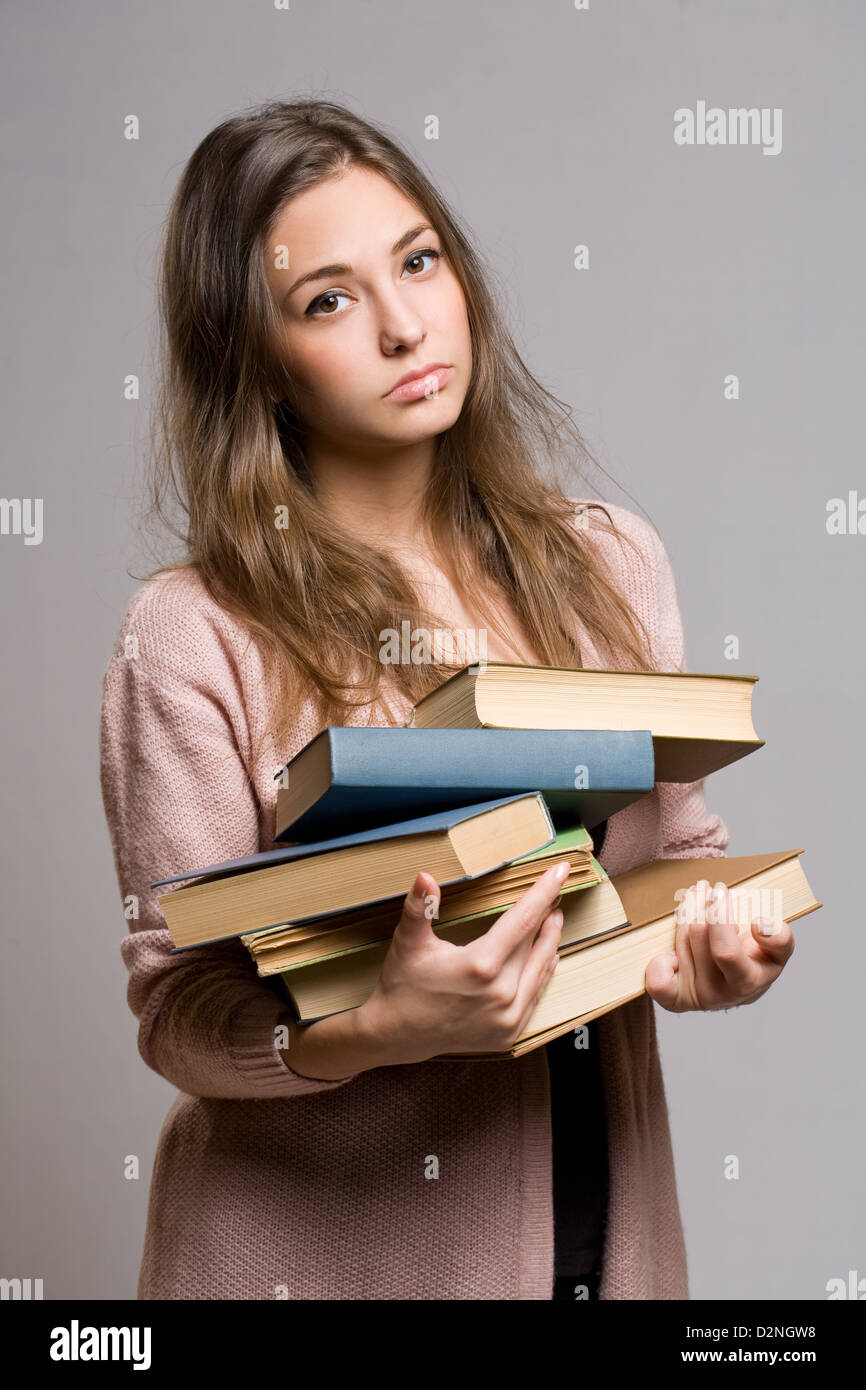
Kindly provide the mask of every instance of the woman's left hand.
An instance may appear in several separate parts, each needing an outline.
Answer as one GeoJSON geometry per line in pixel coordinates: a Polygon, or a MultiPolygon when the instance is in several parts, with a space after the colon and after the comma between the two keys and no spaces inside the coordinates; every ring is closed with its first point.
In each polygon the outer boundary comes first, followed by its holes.
{"type": "Polygon", "coordinates": [[[794,950],[794,939],[789,925],[780,917],[755,919],[740,932],[734,903],[725,884],[717,883],[714,889],[705,879],[690,887],[677,909],[676,951],[654,957],[647,967],[645,979],[647,993],[663,1007],[673,1012],[725,1009],[753,1002],[763,994],[780,974],[794,950]]]}

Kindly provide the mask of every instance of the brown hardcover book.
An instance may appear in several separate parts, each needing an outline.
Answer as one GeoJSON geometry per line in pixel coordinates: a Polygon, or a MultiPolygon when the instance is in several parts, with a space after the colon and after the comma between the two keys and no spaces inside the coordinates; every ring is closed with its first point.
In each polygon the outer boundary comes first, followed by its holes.
{"type": "Polygon", "coordinates": [[[407,726],[419,728],[609,729],[629,730],[650,729],[653,737],[656,782],[688,782],[702,778],[762,747],[765,741],[757,737],[751,716],[751,696],[758,677],[734,674],[622,672],[516,664],[492,661],[471,665],[454,674],[414,706],[407,726]]]}
{"type": "MultiPolygon", "coordinates": [[[[655,860],[608,879],[607,874],[596,887],[562,895],[563,924],[558,967],[519,1040],[509,1049],[499,1053],[443,1052],[441,1056],[478,1057],[518,1056],[642,994],[647,964],[654,956],[675,949],[677,897],[700,879],[726,883],[742,915],[740,931],[748,930],[747,908],[753,917],[778,912],[789,922],[821,906],[814,896],[798,859],[802,849],[750,856],[655,860]]],[[[373,991],[389,942],[353,951],[281,974],[300,1020],[307,1022],[360,1005],[373,991]]],[[[441,936],[463,945],[486,932],[500,914],[489,914],[443,928],[441,936]]]]}
{"type": "Polygon", "coordinates": [[[441,1054],[459,1056],[518,1057],[644,993],[645,970],[653,956],[675,950],[677,893],[702,879],[726,884],[741,908],[740,933],[748,931],[751,917],[774,914],[775,907],[788,923],[822,906],[813,893],[798,858],[803,849],[761,855],[697,859],[654,860],[612,878],[633,927],[622,936],[564,955],[521,1037],[506,1052],[441,1054]]]}

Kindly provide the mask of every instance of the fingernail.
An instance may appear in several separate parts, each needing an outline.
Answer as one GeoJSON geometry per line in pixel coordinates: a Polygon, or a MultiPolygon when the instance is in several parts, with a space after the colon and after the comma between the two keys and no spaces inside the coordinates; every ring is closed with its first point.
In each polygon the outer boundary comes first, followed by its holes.
{"type": "Polygon", "coordinates": [[[781,931],[782,924],[780,920],[773,918],[763,917],[759,919],[759,930],[761,935],[770,936],[777,934],[781,931]]]}
{"type": "Polygon", "coordinates": [[[562,927],[564,920],[564,916],[562,910],[558,909],[551,914],[551,915],[554,926],[558,928],[562,927]]]}
{"type": "Polygon", "coordinates": [[[567,877],[571,869],[571,864],[566,862],[557,866],[555,876],[557,882],[562,883],[567,877]]]}

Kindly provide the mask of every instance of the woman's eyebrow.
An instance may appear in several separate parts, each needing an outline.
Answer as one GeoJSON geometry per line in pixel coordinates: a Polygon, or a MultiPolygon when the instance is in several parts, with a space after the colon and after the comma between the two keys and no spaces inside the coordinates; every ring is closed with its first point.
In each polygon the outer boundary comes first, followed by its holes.
{"type": "MultiPolygon", "coordinates": [[[[323,279],[330,279],[336,276],[352,273],[352,268],[349,264],[338,263],[321,267],[302,276],[291,286],[284,296],[284,300],[289,298],[299,287],[308,282],[323,279]]],[[[427,224],[422,223],[409,229],[392,246],[390,254],[395,255],[411,243],[422,231],[434,229],[427,224]]]]}

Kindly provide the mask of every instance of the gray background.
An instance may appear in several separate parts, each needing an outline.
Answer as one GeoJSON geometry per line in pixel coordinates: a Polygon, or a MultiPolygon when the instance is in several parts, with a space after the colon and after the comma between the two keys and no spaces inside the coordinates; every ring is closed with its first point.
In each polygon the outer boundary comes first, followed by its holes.
{"type": "Polygon", "coordinates": [[[134,1298],[152,1156],[174,1089],[140,1061],[119,946],[125,931],[99,792],[97,736],[102,675],[126,602],[147,570],[174,551],[146,552],[138,530],[154,329],[153,254],[165,207],[189,153],[215,123],[254,101],[314,94],[342,101],[402,138],[474,231],[506,293],[517,342],[530,368],[566,402],[607,469],[628,492],[595,483],[592,492],[648,514],[665,541],[677,576],[690,669],[757,673],[754,718],[767,747],[707,782],[707,804],[729,823],[731,855],[803,846],[803,865],[824,908],[794,925],[798,948],[780,980],[757,1004],[724,1014],[658,1015],[693,1298],[826,1298],[826,1280],[865,1268],[860,992],[866,954],[857,885],[861,847],[864,536],[826,534],[826,501],[863,484],[864,6],[851,0],[594,1],[584,14],[568,0],[464,4],[459,0],[292,0],[289,13],[242,1],[20,3],[4,7],[2,150],[6,205],[3,233],[3,496],[44,497],[43,544],[0,535],[3,631],[3,1091],[2,1276],[43,1277],[46,1298],[134,1298]],[[783,152],[764,156],[758,146],[676,147],[672,137],[674,109],[707,105],[783,108],[783,152]],[[124,401],[123,378],[141,374],[142,401],[124,401]],[[572,269],[572,247],[591,246],[590,272],[572,269]],[[740,375],[741,400],[722,398],[726,373],[740,375]],[[125,1155],[140,1155],[141,1180],[124,1180],[125,1155]],[[140,116],[141,140],[122,138],[126,114],[140,116]],[[724,1180],[725,1155],[740,1156],[740,1181],[724,1180]],[[726,635],[740,637],[740,661],[724,660],[726,635]],[[441,118],[439,141],[423,138],[428,113],[441,118]]]}

